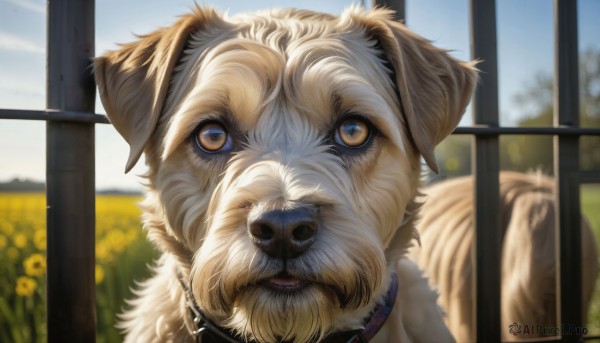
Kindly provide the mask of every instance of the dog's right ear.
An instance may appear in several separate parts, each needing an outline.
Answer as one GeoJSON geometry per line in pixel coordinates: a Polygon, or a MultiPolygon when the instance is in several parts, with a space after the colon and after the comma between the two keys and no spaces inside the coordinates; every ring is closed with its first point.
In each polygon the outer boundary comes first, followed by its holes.
{"type": "Polygon", "coordinates": [[[110,121],[131,147],[125,171],[131,170],[140,157],[158,122],[168,90],[170,78],[184,48],[190,34],[223,22],[221,16],[214,10],[197,7],[194,13],[181,17],[174,25],[140,37],[138,41],[122,45],[121,49],[108,52],[94,61],[94,72],[101,99],[110,121]]]}
{"type": "Polygon", "coordinates": [[[367,12],[362,12],[351,9],[347,12],[355,23],[363,27],[367,34],[377,41],[383,53],[382,57],[394,71],[393,75],[403,113],[409,133],[415,146],[430,168],[437,174],[439,170],[435,160],[434,147],[451,133],[459,122],[469,102],[478,79],[477,75],[476,62],[460,62],[449,55],[447,51],[435,47],[428,41],[409,30],[402,24],[392,19],[393,11],[377,8],[367,12]]]}

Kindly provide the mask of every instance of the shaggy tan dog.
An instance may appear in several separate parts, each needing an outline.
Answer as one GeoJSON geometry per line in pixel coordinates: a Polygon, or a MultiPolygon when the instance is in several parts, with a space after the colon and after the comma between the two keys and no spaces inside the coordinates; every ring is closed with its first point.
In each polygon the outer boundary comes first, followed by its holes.
{"type": "MultiPolygon", "coordinates": [[[[525,174],[513,172],[503,172],[500,176],[501,229],[504,233],[501,267],[501,297],[502,339],[509,340],[540,337],[535,331],[522,335],[511,334],[509,328],[511,324],[542,325],[548,327],[556,327],[555,209],[554,179],[538,174],[525,174]]],[[[473,267],[471,251],[474,237],[473,212],[473,177],[462,177],[435,184],[424,191],[426,195],[422,209],[422,219],[417,224],[422,246],[411,249],[410,255],[426,272],[433,286],[439,289],[441,306],[447,311],[446,322],[458,342],[475,342],[472,293],[473,267]]],[[[593,233],[584,217],[582,223],[582,289],[581,298],[584,310],[584,323],[598,273],[598,258],[593,233]]]]}
{"type": "Polygon", "coordinates": [[[151,278],[141,283],[122,322],[127,342],[192,342],[196,335],[203,342],[249,341],[270,342],[444,342],[451,340],[433,291],[415,264],[402,257],[416,235],[414,224],[422,156],[432,170],[437,170],[433,148],[455,128],[469,100],[477,77],[472,63],[461,63],[391,19],[391,11],[350,8],[339,17],[302,10],[275,10],[229,18],[209,9],[198,8],[169,27],[158,30],[95,60],[95,73],[103,103],[111,122],[131,147],[127,170],[131,169],[143,152],[148,167],[146,200],[142,204],[147,235],[162,253],[151,278]]]}

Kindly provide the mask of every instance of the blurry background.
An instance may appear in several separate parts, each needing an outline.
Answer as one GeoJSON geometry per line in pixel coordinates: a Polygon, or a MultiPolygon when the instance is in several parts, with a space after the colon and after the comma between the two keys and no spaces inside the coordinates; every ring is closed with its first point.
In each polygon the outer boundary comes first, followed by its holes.
{"type": "MultiPolygon", "coordinates": [[[[43,285],[45,238],[45,201],[43,193],[13,193],[25,190],[43,190],[45,171],[45,122],[0,120],[0,342],[35,342],[44,338],[43,285]]],[[[143,278],[155,252],[144,240],[134,202],[140,198],[136,194],[115,195],[115,190],[136,193],[142,190],[138,176],[145,171],[142,162],[127,175],[123,174],[129,148],[110,125],[98,124],[96,128],[96,186],[100,193],[97,202],[97,274],[99,311],[98,318],[99,342],[118,341],[120,337],[113,327],[114,315],[122,306],[134,278],[143,278]]],[[[549,0],[501,0],[497,2],[500,120],[502,126],[552,126],[553,79],[553,2],[549,0]]],[[[42,0],[0,0],[0,108],[27,109],[45,109],[46,3],[42,0]]],[[[173,23],[176,16],[195,6],[192,0],[96,0],[96,55],[117,47],[117,43],[133,41],[136,36],[173,23]]],[[[407,0],[407,26],[464,61],[469,59],[468,0],[407,0]]],[[[600,0],[578,0],[580,65],[581,126],[600,128],[600,0]]],[[[501,137],[501,169],[522,171],[539,170],[552,176],[552,137],[519,135],[501,137]]],[[[271,7],[299,7],[339,14],[351,1],[300,0],[296,1],[266,1],[207,0],[199,2],[230,14],[271,7]]],[[[437,180],[470,173],[471,163],[470,135],[453,135],[436,150],[441,172],[437,180]]],[[[582,189],[582,208],[600,238],[600,186],[586,184],[582,189]]],[[[582,137],[581,142],[581,169],[600,170],[600,137],[582,137]]],[[[598,289],[590,318],[590,330],[600,330],[600,297],[598,289]]],[[[460,126],[469,126],[472,118],[468,109],[460,126]]],[[[97,113],[106,113],[97,99],[97,113]]]]}

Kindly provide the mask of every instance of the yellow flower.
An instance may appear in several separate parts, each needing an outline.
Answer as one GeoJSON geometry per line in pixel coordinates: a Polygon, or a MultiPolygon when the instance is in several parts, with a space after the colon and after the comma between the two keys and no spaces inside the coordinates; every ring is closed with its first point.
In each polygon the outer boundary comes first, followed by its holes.
{"type": "Polygon", "coordinates": [[[136,226],[134,229],[131,229],[127,231],[126,236],[127,245],[131,244],[132,243],[136,240],[138,239],[139,233],[139,232],[136,226]]]}
{"type": "Polygon", "coordinates": [[[14,244],[17,248],[22,249],[26,247],[27,245],[27,236],[23,233],[18,233],[14,235],[13,240],[14,244]]]}
{"type": "Polygon", "coordinates": [[[7,250],[7,255],[10,261],[16,261],[19,257],[19,250],[14,247],[9,247],[7,250]]]}
{"type": "Polygon", "coordinates": [[[14,226],[9,222],[5,221],[0,223],[0,231],[4,232],[5,234],[10,236],[14,231],[14,226]]]}
{"type": "Polygon", "coordinates": [[[0,235],[0,249],[3,249],[7,246],[8,242],[7,244],[7,239],[4,235],[0,235]]]}
{"type": "Polygon", "coordinates": [[[33,240],[34,244],[35,247],[39,250],[45,251],[46,249],[46,230],[44,229],[39,229],[35,231],[33,240]]]}
{"type": "Polygon", "coordinates": [[[96,265],[95,268],[95,283],[98,284],[102,283],[103,279],[104,281],[105,274],[104,270],[101,265],[96,265]]]}
{"type": "Polygon", "coordinates": [[[17,278],[15,290],[17,295],[22,296],[28,296],[26,297],[32,296],[37,286],[37,282],[33,279],[28,277],[22,276],[17,278]]]}
{"type": "Polygon", "coordinates": [[[37,230],[41,230],[45,231],[46,227],[46,223],[45,218],[35,218],[37,219],[33,219],[32,223],[34,228],[37,230]]]}
{"type": "Polygon", "coordinates": [[[24,260],[23,265],[24,265],[26,274],[30,276],[39,276],[44,274],[46,270],[46,261],[43,255],[35,253],[30,256],[24,260]]]}
{"type": "Polygon", "coordinates": [[[121,231],[116,229],[110,231],[105,238],[105,240],[116,253],[119,253],[125,249],[127,243],[125,234],[121,231]]]}
{"type": "Polygon", "coordinates": [[[101,261],[107,262],[111,262],[113,259],[112,251],[109,245],[104,241],[101,241],[97,243],[95,248],[96,252],[96,258],[101,261]]]}

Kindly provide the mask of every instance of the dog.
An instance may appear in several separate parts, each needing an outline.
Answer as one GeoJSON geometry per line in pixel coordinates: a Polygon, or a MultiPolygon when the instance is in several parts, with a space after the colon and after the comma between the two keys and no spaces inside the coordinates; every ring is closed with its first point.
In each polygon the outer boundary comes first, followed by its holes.
{"type": "Polygon", "coordinates": [[[436,295],[416,265],[403,256],[417,234],[413,225],[419,208],[415,200],[420,184],[421,156],[432,170],[437,171],[433,148],[456,127],[472,95],[478,77],[474,62],[460,62],[392,19],[391,10],[350,7],[339,16],[294,9],[271,10],[229,17],[213,9],[197,7],[173,23],[94,60],[94,71],[103,105],[112,124],[131,146],[126,172],[145,154],[147,192],[141,205],[146,233],[162,254],[153,269],[154,276],[141,283],[121,320],[126,342],[367,342],[451,342],[436,295]]]}
{"type": "MultiPolygon", "coordinates": [[[[546,327],[557,327],[556,291],[555,198],[555,186],[553,178],[537,173],[501,172],[500,177],[500,226],[503,233],[501,264],[501,310],[502,340],[509,341],[547,336],[544,331],[519,332],[518,325],[540,325],[546,327]],[[512,333],[511,325],[516,325],[512,333]]],[[[472,253],[474,234],[473,211],[473,177],[465,176],[438,183],[424,190],[422,217],[417,226],[420,234],[421,246],[411,249],[409,256],[428,274],[431,285],[440,291],[439,303],[447,312],[446,323],[458,342],[475,342],[475,324],[472,303],[473,269],[472,253]]],[[[581,228],[582,288],[580,295],[583,306],[583,324],[587,322],[586,318],[598,273],[598,257],[593,233],[586,219],[582,216],[581,228]]]]}

